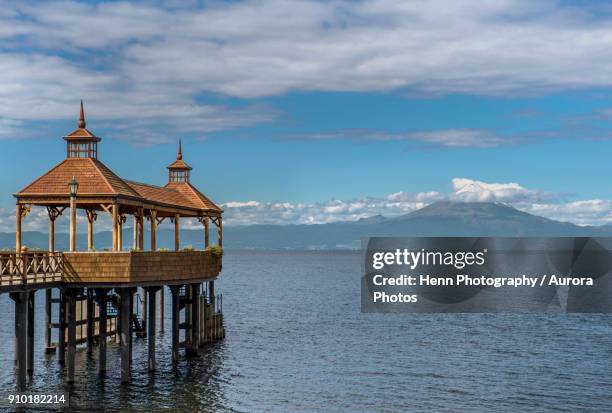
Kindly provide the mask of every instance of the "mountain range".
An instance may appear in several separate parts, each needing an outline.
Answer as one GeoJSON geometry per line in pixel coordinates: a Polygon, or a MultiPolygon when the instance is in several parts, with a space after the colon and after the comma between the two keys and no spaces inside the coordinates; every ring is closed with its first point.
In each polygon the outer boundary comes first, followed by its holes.
{"type": "MultiPolygon", "coordinates": [[[[299,225],[264,225],[224,226],[224,248],[229,249],[295,250],[314,249],[320,250],[333,249],[359,249],[361,238],[369,236],[502,236],[506,237],[523,236],[612,236],[612,226],[580,226],[570,223],[557,221],[533,215],[500,203],[440,201],[404,215],[390,218],[378,215],[358,220],[323,224],[299,225]]],[[[33,231],[23,233],[23,243],[31,248],[47,249],[48,237],[46,233],[33,231]]],[[[181,246],[190,245],[201,249],[203,242],[203,230],[181,230],[181,246]]],[[[157,234],[157,247],[172,248],[174,240],[173,230],[160,229],[157,234]]],[[[100,250],[111,248],[112,234],[109,230],[95,234],[96,248],[100,250]]],[[[14,246],[15,238],[14,233],[0,233],[0,248],[10,248],[14,246]]],[[[57,250],[66,250],[68,243],[68,234],[56,234],[57,250]]],[[[80,234],[77,238],[78,249],[85,249],[86,236],[80,234]]],[[[130,245],[132,238],[131,229],[124,230],[124,239],[130,245]]],[[[148,233],[145,233],[145,245],[148,245],[148,233]]]]}

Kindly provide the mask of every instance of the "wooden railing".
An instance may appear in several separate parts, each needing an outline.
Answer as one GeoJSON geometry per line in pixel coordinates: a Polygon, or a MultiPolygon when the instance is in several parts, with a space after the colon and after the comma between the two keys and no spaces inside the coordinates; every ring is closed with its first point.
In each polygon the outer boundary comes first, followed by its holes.
{"type": "Polygon", "coordinates": [[[58,282],[62,280],[63,266],[63,255],[59,252],[23,252],[19,254],[12,252],[7,253],[0,253],[0,286],[7,286],[58,282]]]}

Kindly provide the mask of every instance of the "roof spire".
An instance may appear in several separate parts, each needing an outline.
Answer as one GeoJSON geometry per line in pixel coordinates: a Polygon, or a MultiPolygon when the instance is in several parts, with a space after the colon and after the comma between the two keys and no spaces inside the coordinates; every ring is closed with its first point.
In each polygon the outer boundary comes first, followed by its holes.
{"type": "Polygon", "coordinates": [[[78,128],[82,128],[81,129],[86,127],[86,125],[84,113],[83,102],[81,98],[80,107],[80,114],[78,124],[78,128]]]}
{"type": "Polygon", "coordinates": [[[179,139],[178,151],[177,156],[177,160],[182,160],[182,149],[181,140],[179,139]]]}

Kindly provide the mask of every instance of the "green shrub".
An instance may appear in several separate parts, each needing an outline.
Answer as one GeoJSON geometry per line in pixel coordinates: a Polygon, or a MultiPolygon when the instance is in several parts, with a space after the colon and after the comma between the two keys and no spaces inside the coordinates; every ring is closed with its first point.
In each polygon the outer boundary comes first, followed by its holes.
{"type": "Polygon", "coordinates": [[[159,248],[158,247],[157,252],[167,252],[170,250],[167,248],[159,248]]]}
{"type": "Polygon", "coordinates": [[[205,250],[206,251],[212,253],[213,255],[222,256],[224,252],[223,253],[223,249],[218,245],[214,244],[213,245],[209,245],[205,250]]]}
{"type": "Polygon", "coordinates": [[[194,251],[193,245],[189,244],[187,245],[181,249],[183,250],[181,251],[194,251]]]}

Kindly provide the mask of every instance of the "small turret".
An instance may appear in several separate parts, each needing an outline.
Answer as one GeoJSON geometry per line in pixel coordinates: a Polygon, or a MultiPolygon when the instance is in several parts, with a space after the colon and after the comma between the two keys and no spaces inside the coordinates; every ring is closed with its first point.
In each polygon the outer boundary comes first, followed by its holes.
{"type": "Polygon", "coordinates": [[[176,160],[171,164],[167,167],[169,171],[169,183],[182,182],[189,183],[190,173],[191,167],[183,161],[182,156],[182,145],[180,140],[179,140],[177,156],[176,160]]]}
{"type": "Polygon", "coordinates": [[[98,152],[97,151],[97,144],[101,139],[95,135],[86,128],[86,123],[83,102],[81,99],[80,108],[80,112],[76,130],[63,137],[67,142],[67,158],[92,158],[97,159],[98,152]]]}

